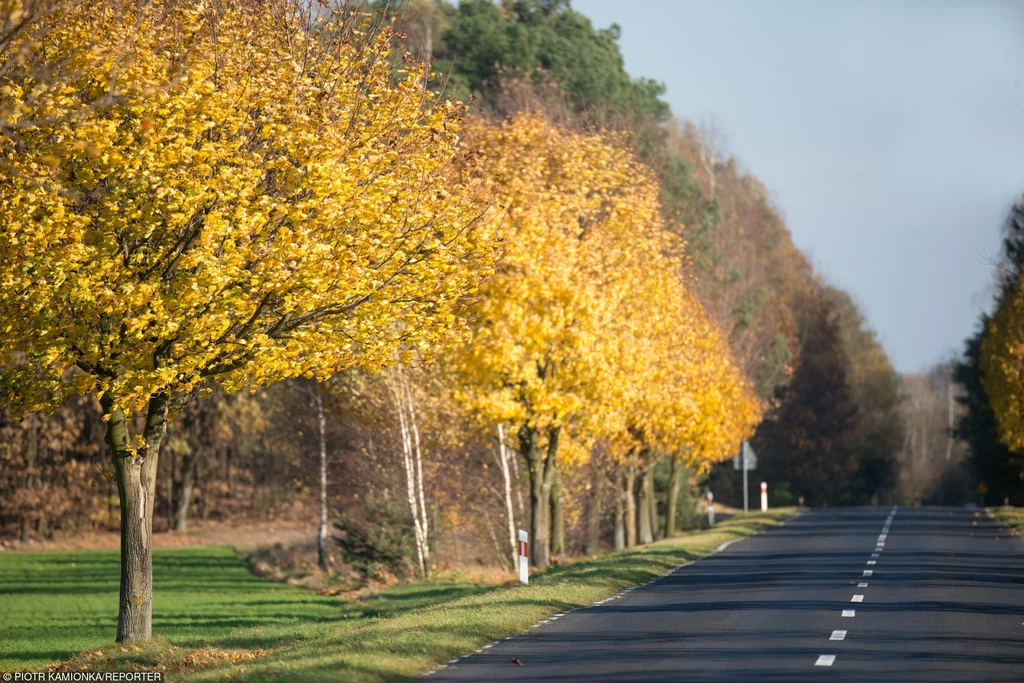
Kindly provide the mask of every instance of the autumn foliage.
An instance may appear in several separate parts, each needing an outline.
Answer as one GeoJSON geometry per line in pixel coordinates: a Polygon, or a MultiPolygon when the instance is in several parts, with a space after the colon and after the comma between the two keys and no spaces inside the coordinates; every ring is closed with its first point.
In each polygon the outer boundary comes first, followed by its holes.
{"type": "Polygon", "coordinates": [[[1018,283],[996,311],[988,324],[988,332],[981,345],[981,364],[984,386],[996,418],[1001,439],[1011,449],[1017,451],[1024,449],[1024,300],[1018,283]]]}
{"type": "Polygon", "coordinates": [[[367,579],[388,581],[415,567],[426,577],[438,556],[506,563],[515,547],[514,529],[528,527],[536,566],[572,552],[647,543],[697,514],[691,493],[756,430],[793,374],[802,297],[817,285],[758,182],[721,158],[693,128],[662,128],[667,112],[657,84],[625,76],[610,32],[594,43],[568,4],[552,3],[550,16],[526,2],[509,14],[491,3],[465,1],[455,8],[419,1],[418,23],[361,7],[283,0],[194,3],[106,0],[90,3],[0,1],[10,16],[0,29],[0,321],[0,492],[14,503],[0,512],[0,526],[16,519],[22,537],[120,523],[122,554],[120,640],[149,638],[152,597],[150,556],[154,514],[183,531],[191,508],[211,518],[312,516],[311,490],[318,490],[321,543],[326,539],[328,501],[346,564],[367,579]],[[516,18],[566,21],[569,54],[545,54],[558,90],[568,68],[595,57],[597,73],[559,109],[539,94],[553,82],[538,71],[512,89],[496,63],[451,62],[452,50],[516,18]],[[468,88],[492,98],[472,111],[447,95],[468,88]],[[606,90],[607,115],[587,117],[588,99],[606,90]],[[47,508],[48,495],[75,502],[47,508]]]}
{"type": "Polygon", "coordinates": [[[613,443],[622,458],[680,453],[701,467],[729,456],[757,423],[761,409],[732,363],[727,345],[683,280],[681,260],[684,245],[663,227],[655,178],[613,137],[560,130],[537,116],[519,116],[503,125],[478,124],[471,138],[487,158],[487,174],[497,204],[505,209],[509,246],[495,277],[488,281],[472,305],[473,338],[456,353],[465,404],[488,420],[512,424],[530,471],[531,515],[534,561],[542,567],[547,565],[550,493],[559,469],[579,464],[599,437],[613,443]]]}
{"type": "Polygon", "coordinates": [[[149,638],[148,564],[157,454],[169,408],[211,379],[233,392],[301,374],[323,377],[350,366],[379,368],[415,351],[428,356],[458,338],[463,328],[454,306],[491,271],[499,244],[468,159],[457,157],[462,106],[443,99],[424,86],[430,71],[412,64],[394,74],[389,29],[358,13],[310,14],[303,4],[285,2],[200,4],[139,2],[59,5],[31,28],[25,40],[44,43],[46,59],[65,64],[59,81],[37,86],[33,71],[13,62],[1,85],[16,136],[0,139],[0,310],[6,403],[31,410],[56,407],[75,394],[96,393],[102,400],[125,512],[122,531],[126,564],[137,566],[144,580],[122,591],[121,639],[149,638]],[[142,435],[132,435],[124,415],[140,410],[148,413],[142,435]],[[81,111],[80,99],[98,100],[101,91],[110,97],[106,105],[81,111]],[[133,604],[144,604],[139,616],[124,616],[133,604]]]}

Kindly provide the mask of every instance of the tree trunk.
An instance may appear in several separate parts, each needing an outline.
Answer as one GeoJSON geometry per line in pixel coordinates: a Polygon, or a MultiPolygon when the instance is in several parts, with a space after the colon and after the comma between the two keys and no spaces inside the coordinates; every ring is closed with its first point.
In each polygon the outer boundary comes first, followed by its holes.
{"type": "Polygon", "coordinates": [[[328,513],[327,496],[327,457],[326,434],[326,421],[322,398],[319,386],[310,389],[317,412],[317,417],[319,444],[319,484],[320,488],[319,505],[319,521],[317,542],[318,562],[320,569],[325,572],[328,570],[326,545],[328,513]]]}
{"type": "Polygon", "coordinates": [[[615,509],[614,532],[614,546],[616,551],[620,551],[624,549],[626,544],[625,535],[625,531],[624,478],[621,471],[616,475],[615,492],[615,509]]]}
{"type": "Polygon", "coordinates": [[[526,510],[523,497],[518,464],[518,460],[509,453],[507,453],[511,467],[512,485],[515,493],[519,519],[522,520],[526,518],[526,510]]]}
{"type": "Polygon", "coordinates": [[[182,459],[182,475],[176,498],[174,528],[175,532],[185,532],[187,528],[187,520],[188,510],[191,504],[194,490],[194,476],[196,457],[191,453],[185,453],[182,459]]]}
{"type": "Polygon", "coordinates": [[[679,454],[674,454],[671,459],[671,467],[669,481],[669,485],[666,516],[664,528],[664,535],[666,538],[674,536],[676,532],[677,507],[680,488],[680,480],[682,472],[679,454]]]}
{"type": "Polygon", "coordinates": [[[417,420],[411,390],[407,387],[410,421],[415,449],[416,484],[422,536],[423,552],[425,563],[425,576],[430,577],[431,565],[429,541],[429,521],[425,501],[423,474],[423,460],[417,420]]]}
{"type": "Polygon", "coordinates": [[[529,467],[530,489],[530,552],[532,564],[540,570],[546,569],[550,561],[550,496],[554,471],[554,460],[557,453],[559,433],[559,428],[554,427],[550,430],[547,454],[541,458],[536,428],[529,425],[522,425],[519,432],[520,450],[529,467]]]}
{"type": "Polygon", "coordinates": [[[505,563],[509,559],[502,550],[492,524],[491,516],[486,505],[480,508],[490,539],[497,558],[501,566],[505,568],[505,563]]]}
{"type": "Polygon", "coordinates": [[[658,516],[658,501],[656,479],[654,471],[657,463],[651,465],[649,480],[649,485],[650,489],[649,496],[649,501],[650,523],[654,541],[658,541],[662,538],[661,529],[658,516]]]}
{"type": "Polygon", "coordinates": [[[166,459],[165,474],[164,473],[165,483],[164,489],[166,500],[166,528],[168,531],[174,528],[175,502],[175,457],[172,451],[166,459]]]}
{"type": "Polygon", "coordinates": [[[636,472],[633,466],[626,467],[625,480],[624,497],[626,512],[626,518],[625,522],[626,532],[626,545],[631,548],[637,546],[637,534],[636,501],[634,490],[635,486],[636,472]]]}
{"type": "Polygon", "coordinates": [[[143,641],[151,639],[152,628],[152,526],[156,487],[156,475],[160,445],[166,430],[166,421],[169,401],[165,394],[156,394],[150,397],[143,436],[145,444],[138,448],[132,447],[126,416],[107,393],[101,400],[107,421],[106,440],[110,448],[115,470],[120,503],[121,525],[121,572],[119,614],[117,634],[117,642],[143,641]]]}
{"type": "Polygon", "coordinates": [[[546,527],[546,506],[541,504],[542,498],[542,483],[543,475],[536,428],[527,424],[520,425],[518,436],[521,454],[525,461],[528,468],[530,509],[529,547],[530,561],[535,567],[539,567],[542,560],[546,568],[546,556],[539,550],[541,545],[538,541],[540,529],[546,527]]]}
{"type": "Polygon", "coordinates": [[[551,557],[550,518],[550,504],[555,475],[558,470],[557,463],[557,455],[560,433],[560,427],[549,427],[548,434],[548,446],[543,466],[543,474],[541,495],[546,517],[544,526],[538,530],[542,532],[542,536],[538,538],[538,545],[543,547],[543,565],[538,564],[538,568],[545,569],[549,566],[551,557]]]}
{"type": "Polygon", "coordinates": [[[426,560],[423,550],[423,532],[420,520],[416,495],[415,474],[412,451],[412,440],[405,414],[404,393],[400,389],[397,395],[400,431],[402,440],[403,468],[406,476],[407,498],[412,519],[419,568],[422,577],[426,578],[426,560]]]}
{"type": "Polygon", "coordinates": [[[593,463],[592,468],[594,482],[588,500],[587,534],[584,551],[588,555],[597,555],[600,551],[600,536],[601,506],[604,483],[604,477],[600,467],[593,463]]]}
{"type": "Polygon", "coordinates": [[[499,445],[498,458],[503,477],[504,491],[504,500],[511,554],[511,567],[514,574],[517,570],[518,558],[518,547],[511,493],[510,461],[515,459],[510,457],[505,445],[504,427],[499,423],[498,428],[499,445]]]}
{"type": "Polygon", "coordinates": [[[553,475],[551,501],[552,513],[552,556],[561,557],[565,554],[565,525],[563,491],[561,483],[561,471],[556,462],[553,475]]]}
{"type": "Polygon", "coordinates": [[[639,542],[644,545],[653,543],[652,520],[651,510],[653,489],[652,482],[652,477],[653,467],[649,466],[642,471],[639,495],[639,542]]]}
{"type": "MultiPolygon", "coordinates": [[[[38,452],[38,416],[34,413],[29,413],[26,419],[28,426],[26,437],[26,476],[25,485],[27,489],[34,489],[36,480],[35,474],[38,452]]],[[[21,542],[27,542],[30,537],[30,515],[24,510],[22,514],[20,538],[21,542]]]]}

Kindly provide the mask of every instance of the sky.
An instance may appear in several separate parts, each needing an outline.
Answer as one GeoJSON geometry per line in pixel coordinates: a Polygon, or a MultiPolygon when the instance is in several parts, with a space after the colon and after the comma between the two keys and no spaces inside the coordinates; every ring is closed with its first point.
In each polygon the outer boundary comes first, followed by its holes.
{"type": "Polygon", "coordinates": [[[674,115],[717,127],[728,152],[736,155],[767,185],[796,242],[827,280],[851,292],[900,372],[918,372],[960,350],[982,311],[990,308],[994,262],[998,256],[1000,226],[1013,200],[1024,191],[1024,1],[808,0],[574,0],[573,6],[602,28],[617,22],[622,30],[620,44],[629,73],[664,82],[674,115]]]}

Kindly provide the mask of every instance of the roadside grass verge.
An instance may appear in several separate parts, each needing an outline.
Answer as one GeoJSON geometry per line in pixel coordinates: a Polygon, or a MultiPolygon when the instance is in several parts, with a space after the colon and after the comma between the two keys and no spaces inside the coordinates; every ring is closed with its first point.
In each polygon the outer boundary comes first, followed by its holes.
{"type": "Polygon", "coordinates": [[[385,591],[365,601],[349,601],[316,595],[300,589],[260,580],[250,573],[241,557],[226,547],[155,552],[154,643],[138,650],[108,642],[116,624],[118,561],[116,553],[15,553],[0,557],[0,602],[11,605],[0,628],[0,670],[39,668],[83,650],[82,654],[61,667],[67,669],[156,669],[174,672],[173,681],[184,680],[385,681],[407,679],[494,640],[520,632],[547,615],[591,604],[622,589],[663,575],[669,568],[711,553],[721,543],[742,538],[778,524],[796,511],[790,508],[733,517],[711,529],[691,533],[640,548],[561,565],[531,577],[529,586],[474,585],[455,581],[409,584],[385,591]],[[85,555],[92,556],[88,581],[75,577],[85,555]]]}
{"type": "MultiPolygon", "coordinates": [[[[402,585],[365,601],[346,601],[256,577],[243,557],[228,547],[214,546],[154,550],[154,605],[153,632],[162,638],[144,649],[143,663],[154,659],[154,649],[162,643],[192,649],[232,647],[224,644],[244,634],[273,630],[286,634],[292,629],[343,620],[390,616],[442,600],[452,600],[484,589],[478,585],[452,580],[423,585],[402,585]]],[[[121,652],[121,647],[110,643],[116,631],[120,568],[119,555],[116,551],[64,551],[58,552],[11,552],[0,554],[0,671],[39,669],[86,651],[102,650],[106,656],[121,652]]],[[[268,647],[277,644],[268,637],[268,647]]]]}
{"type": "Polygon", "coordinates": [[[1007,525],[1012,531],[1018,535],[1024,535],[1024,508],[1020,507],[1000,506],[987,509],[989,513],[998,520],[1007,525]]]}

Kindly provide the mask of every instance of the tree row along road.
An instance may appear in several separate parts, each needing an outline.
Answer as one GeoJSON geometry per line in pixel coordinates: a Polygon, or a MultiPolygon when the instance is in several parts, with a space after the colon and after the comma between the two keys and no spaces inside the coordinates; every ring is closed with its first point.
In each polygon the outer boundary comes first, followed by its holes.
{"type": "Polygon", "coordinates": [[[429,675],[430,681],[503,680],[530,681],[704,681],[749,680],[1022,681],[1024,672],[1024,543],[983,513],[951,508],[883,508],[813,509],[784,526],[746,540],[615,599],[553,619],[429,675]]]}

